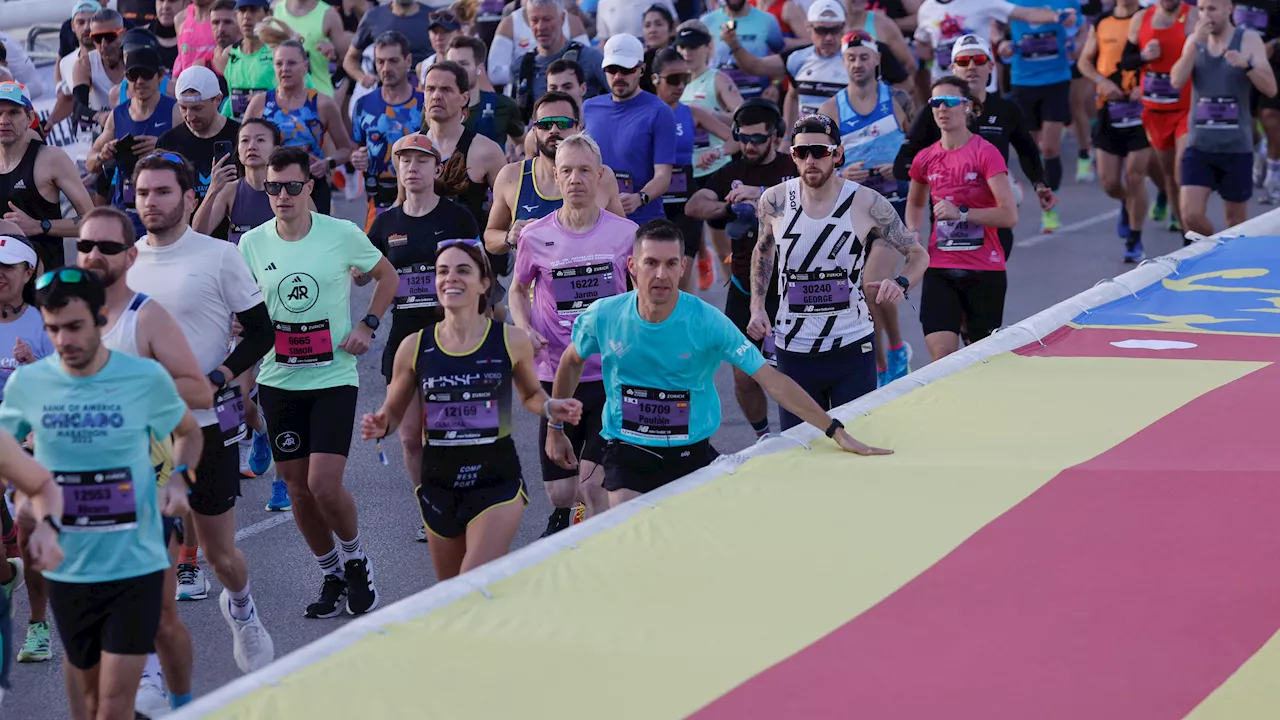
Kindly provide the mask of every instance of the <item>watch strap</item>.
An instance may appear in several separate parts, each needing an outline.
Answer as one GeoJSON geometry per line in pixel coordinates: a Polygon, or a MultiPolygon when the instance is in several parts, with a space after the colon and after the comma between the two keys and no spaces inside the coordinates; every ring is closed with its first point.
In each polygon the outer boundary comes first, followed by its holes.
{"type": "Polygon", "coordinates": [[[828,438],[833,438],[836,431],[843,428],[845,426],[837,419],[833,418],[825,433],[828,438]]]}

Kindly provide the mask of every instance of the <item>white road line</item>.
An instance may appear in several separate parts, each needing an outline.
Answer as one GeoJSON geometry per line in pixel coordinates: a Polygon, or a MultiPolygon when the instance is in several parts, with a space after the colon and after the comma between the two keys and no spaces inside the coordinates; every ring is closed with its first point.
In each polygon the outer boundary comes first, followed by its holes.
{"type": "Polygon", "coordinates": [[[1038,235],[1014,242],[1016,247],[1031,247],[1072,232],[1079,230],[1116,218],[1120,213],[1120,209],[1113,209],[1097,216],[1060,227],[1057,231],[1038,235]]]}
{"type": "MultiPolygon", "coordinates": [[[[248,538],[255,536],[284,523],[292,521],[292,512],[288,511],[276,514],[266,519],[245,527],[237,531],[235,535],[235,541],[238,543],[248,538]]],[[[204,559],[203,546],[198,551],[198,557],[202,562],[204,559]]]]}

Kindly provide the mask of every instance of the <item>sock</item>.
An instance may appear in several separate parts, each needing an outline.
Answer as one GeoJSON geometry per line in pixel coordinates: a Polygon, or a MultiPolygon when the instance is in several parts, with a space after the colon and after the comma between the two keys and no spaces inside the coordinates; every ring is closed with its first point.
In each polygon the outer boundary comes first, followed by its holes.
{"type": "Polygon", "coordinates": [[[339,539],[340,546],[344,564],[350,560],[367,561],[367,557],[361,548],[360,543],[360,536],[358,532],[356,537],[349,541],[339,539]]]}
{"type": "Polygon", "coordinates": [[[198,546],[194,547],[189,547],[183,544],[180,549],[179,562],[180,565],[186,565],[197,566],[197,562],[198,546]]]}
{"type": "Polygon", "coordinates": [[[340,578],[346,578],[339,560],[338,548],[334,548],[323,556],[315,556],[324,575],[334,575],[340,578]]]}
{"type": "Polygon", "coordinates": [[[1090,159],[1089,151],[1086,149],[1080,149],[1078,152],[1078,159],[1082,160],[1086,160],[1090,159]]]}
{"type": "Polygon", "coordinates": [[[758,438],[767,435],[770,430],[770,426],[767,414],[762,420],[750,423],[758,438]]]}
{"type": "Polygon", "coordinates": [[[1060,157],[1044,158],[1045,174],[1045,179],[1046,183],[1051,190],[1057,192],[1061,183],[1063,172],[1062,162],[1060,157]]]}
{"type": "Polygon", "coordinates": [[[1157,196],[1156,201],[1156,205],[1162,208],[1167,206],[1168,200],[1168,196],[1164,191],[1160,191],[1157,196]]]}
{"type": "Polygon", "coordinates": [[[241,591],[233,591],[228,588],[227,591],[230,602],[229,608],[231,616],[235,619],[243,622],[249,620],[252,616],[253,606],[253,602],[250,591],[250,587],[248,583],[241,591]]]}
{"type": "Polygon", "coordinates": [[[1137,244],[1141,243],[1142,230],[1135,230],[1131,228],[1126,243],[1126,249],[1133,249],[1137,244]]]}
{"type": "Polygon", "coordinates": [[[162,670],[157,653],[149,653],[144,668],[144,674],[148,675],[161,676],[162,674],[162,670]]]}
{"type": "Polygon", "coordinates": [[[169,697],[171,709],[176,709],[184,706],[188,704],[192,701],[192,693],[188,692],[183,694],[179,694],[170,692],[169,697]]]}

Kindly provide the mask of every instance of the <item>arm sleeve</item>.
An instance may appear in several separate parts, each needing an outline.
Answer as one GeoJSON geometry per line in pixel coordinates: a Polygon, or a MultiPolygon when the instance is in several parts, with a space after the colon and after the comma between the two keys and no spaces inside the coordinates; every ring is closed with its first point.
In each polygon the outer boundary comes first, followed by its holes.
{"type": "Polygon", "coordinates": [[[599,309],[604,303],[595,302],[587,310],[578,316],[573,325],[572,334],[572,341],[579,355],[584,359],[600,353],[600,339],[598,335],[597,325],[599,309]]]}
{"type": "Polygon", "coordinates": [[[495,34],[490,50],[487,65],[487,73],[491,83],[496,86],[511,84],[511,69],[512,53],[514,49],[514,44],[511,38],[495,34]]]}
{"type": "Polygon", "coordinates": [[[1117,66],[1122,70],[1137,70],[1141,68],[1143,64],[1141,53],[1141,49],[1137,44],[1130,42],[1126,42],[1121,58],[1117,66]]]}
{"type": "Polygon", "coordinates": [[[1020,166],[1033,186],[1044,181],[1044,167],[1038,145],[1027,129],[1027,124],[1020,108],[1016,103],[1008,103],[1011,110],[1010,121],[1011,129],[1010,142],[1018,156],[1020,166]]]}
{"type": "Polygon", "coordinates": [[[714,338],[715,350],[720,358],[749,375],[757,371],[765,362],[763,355],[747,337],[721,312],[706,312],[704,319],[704,324],[710,337],[714,338]]]}
{"type": "Polygon", "coordinates": [[[657,108],[656,119],[654,126],[655,143],[654,148],[654,165],[660,165],[666,164],[675,165],[675,148],[676,126],[673,112],[666,106],[657,108]]]}
{"type": "Polygon", "coordinates": [[[163,438],[171,434],[181,421],[187,410],[186,404],[179,395],[173,380],[160,364],[154,361],[149,361],[153,366],[152,388],[148,394],[149,404],[148,424],[154,437],[163,438]]]}
{"type": "Polygon", "coordinates": [[[236,312],[236,317],[243,329],[240,341],[223,363],[231,372],[233,378],[241,375],[269,352],[273,346],[274,338],[272,323],[264,301],[244,311],[236,312]]]}
{"type": "Polygon", "coordinates": [[[881,62],[881,72],[883,80],[890,85],[895,85],[909,79],[909,72],[902,64],[889,48],[883,43],[877,43],[880,54],[881,62]]]}
{"type": "Polygon", "coordinates": [[[940,133],[932,114],[926,106],[917,116],[907,135],[906,141],[900,149],[894,164],[894,173],[896,177],[915,177],[909,173],[913,166],[913,162],[917,154],[938,140],[940,133]]]}

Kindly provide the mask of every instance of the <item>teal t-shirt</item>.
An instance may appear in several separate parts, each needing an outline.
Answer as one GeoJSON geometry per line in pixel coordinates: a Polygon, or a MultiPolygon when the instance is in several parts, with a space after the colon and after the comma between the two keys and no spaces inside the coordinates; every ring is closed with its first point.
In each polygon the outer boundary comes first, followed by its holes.
{"type": "Polygon", "coordinates": [[[272,220],[242,235],[239,247],[262,291],[275,331],[275,350],[268,354],[257,379],[260,384],[283,390],[297,391],[359,385],[356,358],[338,347],[352,328],[350,305],[351,268],[367,273],[384,257],[354,223],[312,212],[312,230],[298,242],[282,241],[272,220]]]}
{"type": "Polygon", "coordinates": [[[167,437],[181,421],[187,408],[169,374],[157,362],[112,351],[107,364],[92,377],[78,377],[66,373],[56,355],[19,367],[9,378],[0,407],[0,428],[20,439],[35,430],[34,458],[52,472],[61,489],[64,501],[62,547],[66,558],[57,569],[43,573],[51,580],[73,583],[98,583],[138,577],[169,567],[157,497],[156,471],[151,461],[151,439],[167,437]]]}
{"type": "Polygon", "coordinates": [[[713,381],[721,362],[728,362],[750,375],[766,363],[760,352],[722,312],[695,296],[681,292],[672,315],[657,325],[640,318],[636,291],[597,300],[574,323],[572,341],[583,359],[601,353],[603,379],[607,394],[602,433],[603,438],[650,446],[684,446],[710,438],[720,426],[721,403],[713,381]]]}

